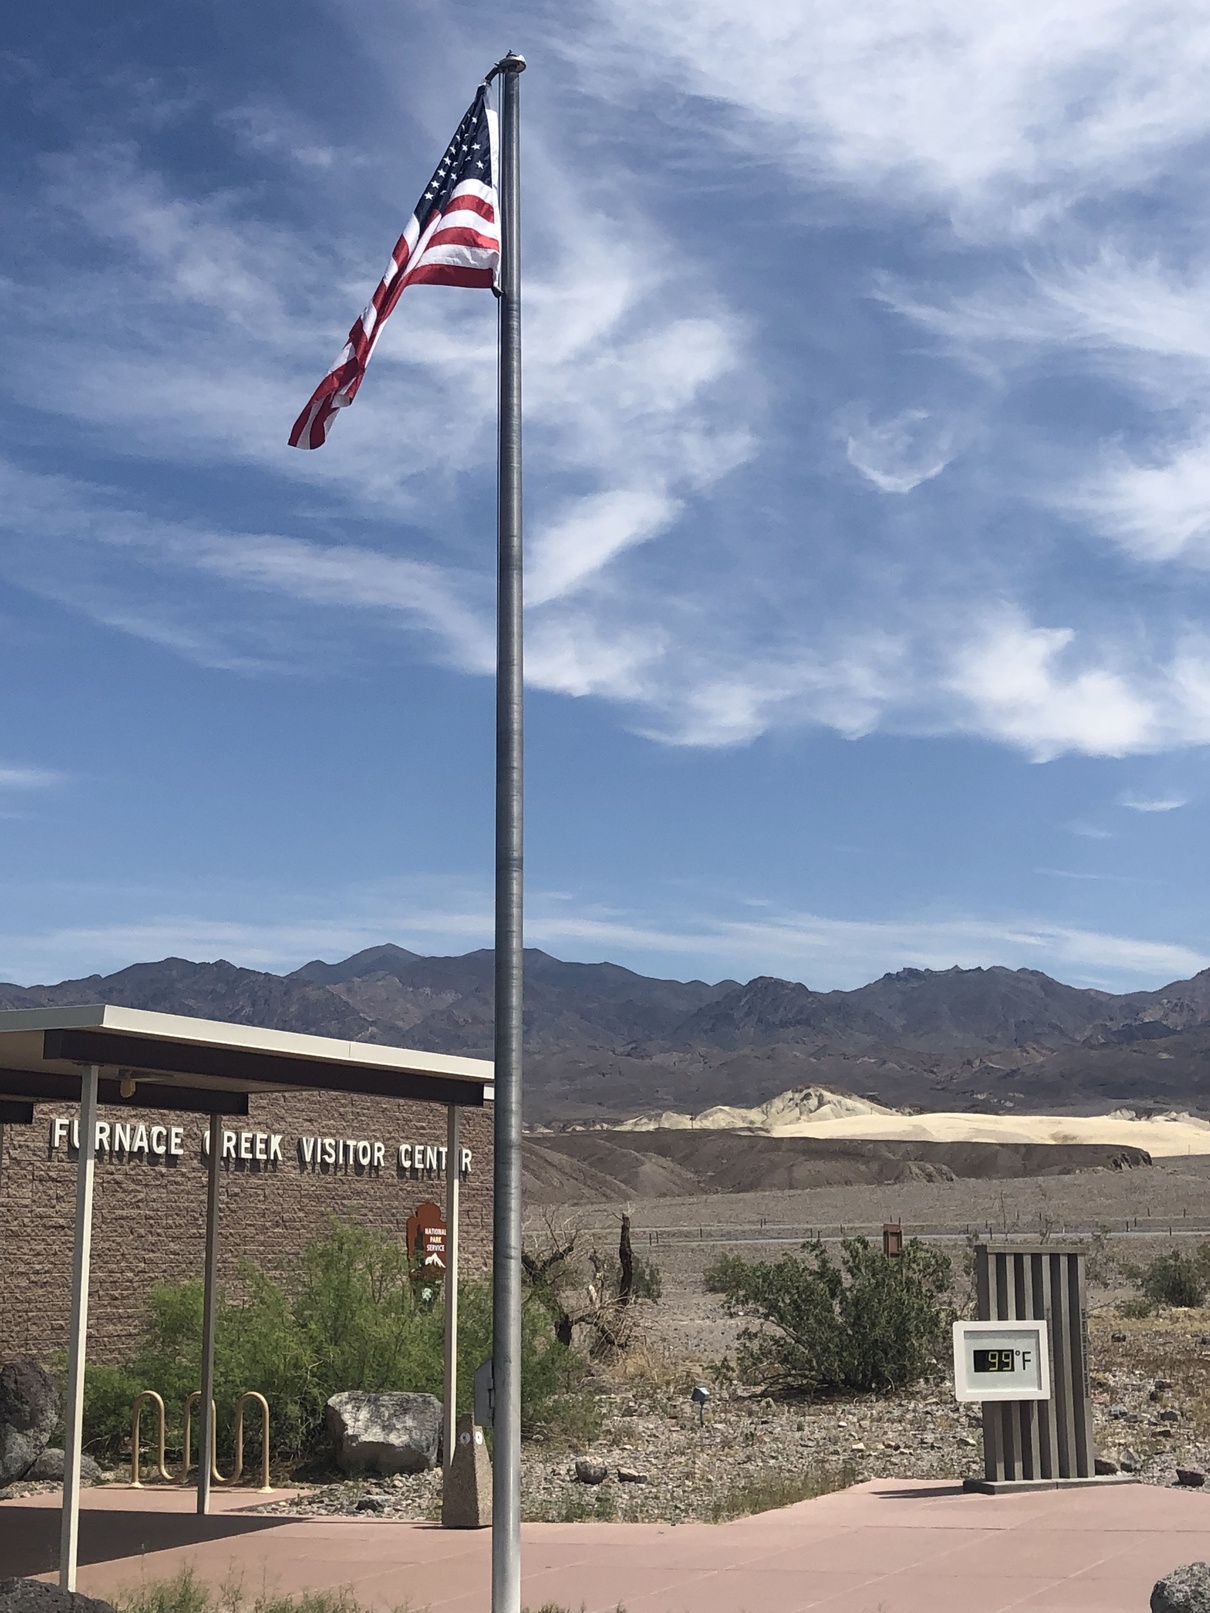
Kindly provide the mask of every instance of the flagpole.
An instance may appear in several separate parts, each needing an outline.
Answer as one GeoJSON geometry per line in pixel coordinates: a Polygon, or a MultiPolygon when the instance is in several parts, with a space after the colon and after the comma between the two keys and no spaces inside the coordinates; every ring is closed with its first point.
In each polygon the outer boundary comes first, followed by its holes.
{"type": "Polygon", "coordinates": [[[499,300],[498,607],[495,888],[495,1108],[493,1238],[493,1375],[494,1385],[492,1613],[521,1613],[520,1495],[521,1333],[521,1179],[523,947],[523,681],[521,412],[519,76],[527,64],[511,50],[492,71],[501,80],[499,189],[502,247],[499,300]]]}

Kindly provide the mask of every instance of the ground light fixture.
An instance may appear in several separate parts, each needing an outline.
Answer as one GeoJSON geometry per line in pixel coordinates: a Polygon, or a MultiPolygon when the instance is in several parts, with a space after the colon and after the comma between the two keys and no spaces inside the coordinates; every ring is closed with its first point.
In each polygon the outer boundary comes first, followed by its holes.
{"type": "Polygon", "coordinates": [[[691,1400],[699,1409],[699,1425],[704,1424],[704,1409],[710,1398],[710,1391],[706,1386],[698,1384],[694,1387],[691,1393],[691,1400]]]}

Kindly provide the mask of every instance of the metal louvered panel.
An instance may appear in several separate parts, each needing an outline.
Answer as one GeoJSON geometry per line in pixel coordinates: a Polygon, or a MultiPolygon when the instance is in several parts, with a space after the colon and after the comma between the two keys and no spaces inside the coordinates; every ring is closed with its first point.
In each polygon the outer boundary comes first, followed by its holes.
{"type": "Polygon", "coordinates": [[[1046,1320],[1050,1336],[1052,1393],[1050,1401],[984,1403],[983,1414],[986,1481],[1001,1483],[1091,1478],[1095,1471],[1092,1412],[1088,1373],[1086,1284],[1082,1249],[1036,1242],[1028,1245],[979,1245],[976,1249],[976,1291],[978,1320],[1046,1320]]]}

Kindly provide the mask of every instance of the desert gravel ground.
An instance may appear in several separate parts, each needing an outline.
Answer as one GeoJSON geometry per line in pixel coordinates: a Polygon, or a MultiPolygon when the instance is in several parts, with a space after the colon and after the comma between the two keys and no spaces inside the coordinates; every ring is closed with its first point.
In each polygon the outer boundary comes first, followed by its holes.
{"type": "MultiPolygon", "coordinates": [[[[883,1220],[902,1220],[905,1233],[938,1238],[954,1259],[959,1299],[968,1230],[1020,1236],[1098,1236],[1100,1274],[1092,1284],[1091,1379],[1099,1453],[1150,1484],[1175,1484],[1178,1469],[1210,1472],[1210,1311],[1170,1311],[1158,1317],[1123,1321],[1116,1307],[1127,1291],[1106,1257],[1141,1262],[1170,1247],[1190,1248],[1210,1236],[1210,1158],[1169,1159],[1147,1169],[1001,1181],[907,1182],[896,1185],[641,1201],[631,1206],[636,1251],[660,1266],[662,1301],[645,1309],[643,1343],[634,1360],[601,1380],[602,1433],[581,1451],[526,1442],[522,1504],[529,1519],[713,1519],[794,1499],[796,1495],[870,1478],[957,1478],[982,1471],[980,1410],[956,1405],[946,1381],[927,1384],[899,1397],[791,1403],[762,1393],[758,1386],[725,1387],[713,1369],[723,1356],[734,1359],[738,1325],[701,1286],[705,1266],[729,1249],[755,1260],[795,1252],[807,1235],[862,1231],[876,1236],[883,1220]],[[706,1419],[700,1424],[687,1392],[698,1377],[713,1387],[706,1419]],[[606,1468],[605,1481],[589,1485],[576,1479],[577,1456],[606,1468]]],[[[316,1486],[289,1502],[268,1502],[265,1511],[431,1518],[440,1512],[440,1473],[316,1486]]],[[[613,1252],[622,1205],[581,1206],[560,1219],[585,1228],[585,1246],[613,1252]]]]}
{"type": "MultiPolygon", "coordinates": [[[[1150,1484],[1173,1484],[1178,1469],[1210,1471],[1210,1309],[1122,1321],[1117,1305],[1129,1292],[1112,1263],[1146,1261],[1166,1247],[1195,1248],[1201,1228],[1210,1242],[1210,1160],[1193,1156],[1143,1169],[1004,1181],[962,1181],[643,1201],[630,1207],[636,1251],[659,1265],[664,1290],[659,1304],[645,1308],[643,1361],[629,1369],[630,1380],[605,1384],[603,1434],[581,1453],[526,1445],[523,1478],[524,1512],[533,1519],[600,1517],[681,1520],[718,1517],[791,1498],[794,1485],[831,1486],[873,1477],[958,1478],[983,1471],[980,1409],[955,1404],[947,1382],[930,1383],[900,1397],[788,1403],[749,1387],[714,1388],[705,1423],[700,1426],[687,1392],[697,1376],[713,1386],[712,1368],[724,1355],[734,1360],[738,1327],[700,1280],[707,1265],[729,1249],[755,1260],[795,1252],[810,1233],[877,1232],[883,1220],[901,1220],[908,1235],[937,1236],[954,1261],[956,1296],[962,1301],[967,1230],[1020,1236],[1095,1237],[1090,1338],[1098,1452],[1150,1484]],[[576,1454],[606,1468],[609,1476],[598,1486],[576,1481],[576,1454]]],[[[294,1511],[344,1512],[362,1506],[392,1516],[433,1517],[439,1509],[439,1474],[373,1484],[324,1486],[290,1504],[294,1511]]],[[[581,1207],[561,1219],[585,1229],[585,1243],[611,1253],[622,1206],[581,1207]]]]}
{"type": "MultiPolygon", "coordinates": [[[[939,1477],[979,1471],[978,1423],[940,1392],[892,1400],[873,1399],[794,1405],[741,1391],[713,1396],[703,1424],[686,1396],[658,1399],[616,1394],[606,1399],[604,1433],[584,1450],[584,1458],[605,1468],[608,1475],[600,1485],[578,1482],[574,1452],[549,1453],[528,1442],[523,1457],[523,1513],[527,1519],[557,1521],[591,1518],[682,1521],[720,1518],[796,1498],[788,1488],[813,1479],[821,1490],[876,1476],[939,1477]]],[[[364,1510],[402,1518],[436,1517],[441,1509],[439,1472],[381,1480],[349,1482],[320,1487],[289,1502],[267,1504],[264,1511],[332,1515],[364,1510]]]]}
{"type": "MultiPolygon", "coordinates": [[[[905,1395],[792,1403],[746,1388],[714,1391],[703,1424],[689,1401],[683,1386],[639,1387],[603,1396],[604,1430],[581,1454],[609,1474],[599,1486],[576,1479],[576,1453],[526,1444],[523,1471],[523,1507],[526,1518],[558,1522],[590,1518],[670,1521],[713,1520],[795,1499],[796,1487],[828,1489],[871,1478],[959,1478],[983,1471],[980,1409],[954,1403],[948,1383],[924,1384],[905,1395]]],[[[1178,1472],[1210,1474],[1210,1311],[1168,1311],[1158,1317],[1126,1322],[1108,1311],[1091,1322],[1092,1387],[1098,1452],[1149,1485],[1176,1485],[1178,1472]]],[[[263,1511],[328,1515],[364,1512],[402,1518],[435,1518],[440,1509],[440,1474],[317,1486],[290,1502],[268,1504],[263,1511]]]]}

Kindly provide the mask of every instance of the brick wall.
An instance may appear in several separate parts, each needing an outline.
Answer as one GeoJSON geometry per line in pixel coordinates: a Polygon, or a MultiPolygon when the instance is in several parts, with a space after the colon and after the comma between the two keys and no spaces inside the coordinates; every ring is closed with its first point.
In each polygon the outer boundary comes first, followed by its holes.
{"type": "MultiPolygon", "coordinates": [[[[437,1105],[318,1093],[252,1096],[248,1118],[224,1117],[224,1129],[236,1135],[221,1166],[220,1280],[231,1281],[242,1256],[265,1269],[282,1268],[336,1216],[404,1239],[406,1218],[426,1199],[444,1205],[445,1175],[428,1150],[445,1149],[446,1110],[437,1105]],[[338,1161],[327,1163],[319,1146],[307,1164],[305,1139],[331,1139],[338,1161]],[[400,1165],[401,1144],[414,1151],[421,1149],[421,1167],[400,1165]],[[370,1164],[361,1163],[367,1150],[349,1149],[348,1143],[370,1143],[370,1164]]],[[[88,1347],[90,1361],[118,1364],[129,1354],[138,1336],[146,1296],[154,1282],[202,1276],[207,1167],[203,1147],[207,1116],[100,1107],[100,1122],[130,1126],[134,1145],[140,1123],[147,1128],[147,1149],[100,1150],[97,1156],[88,1347]]],[[[76,1174],[70,1127],[54,1127],[55,1120],[75,1121],[74,1105],[37,1105],[33,1126],[5,1126],[0,1164],[0,1361],[24,1353],[43,1358],[66,1346],[76,1174]]],[[[485,1271],[491,1262],[492,1110],[462,1110],[462,1144],[473,1156],[462,1185],[462,1266],[465,1275],[485,1271]]]]}

